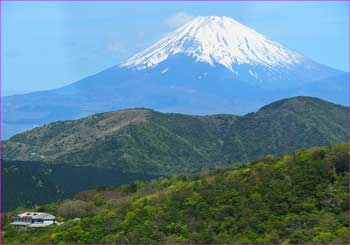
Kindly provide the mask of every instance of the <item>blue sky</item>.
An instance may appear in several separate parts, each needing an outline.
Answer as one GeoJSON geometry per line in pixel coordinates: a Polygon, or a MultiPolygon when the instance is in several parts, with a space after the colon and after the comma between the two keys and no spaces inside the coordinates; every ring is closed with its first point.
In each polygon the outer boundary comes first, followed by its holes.
{"type": "Polygon", "coordinates": [[[347,2],[205,2],[145,2],[40,2],[2,2],[2,80],[2,95],[7,95],[54,88],[68,84],[122,62],[137,52],[142,50],[163,36],[194,16],[203,15],[223,15],[231,17],[265,35],[269,38],[321,63],[343,70],[347,71],[349,66],[349,15],[347,2]]]}

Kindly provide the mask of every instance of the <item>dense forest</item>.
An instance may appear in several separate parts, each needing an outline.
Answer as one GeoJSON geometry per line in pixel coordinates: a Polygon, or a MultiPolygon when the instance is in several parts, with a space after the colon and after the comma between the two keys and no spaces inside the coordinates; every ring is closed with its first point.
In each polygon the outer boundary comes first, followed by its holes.
{"type": "Polygon", "coordinates": [[[20,207],[29,207],[39,204],[52,202],[70,197],[80,191],[101,186],[117,186],[136,180],[145,180],[185,173],[194,173],[212,170],[222,166],[229,166],[234,163],[251,161],[268,154],[280,154],[314,146],[338,144],[344,142],[346,137],[346,107],[311,97],[295,97],[278,101],[265,106],[255,113],[250,113],[244,116],[226,115],[197,116],[172,113],[162,113],[147,109],[131,109],[98,114],[77,120],[61,121],[49,124],[14,136],[3,142],[2,155],[4,164],[3,193],[3,209],[7,211],[20,207]]]}
{"type": "Polygon", "coordinates": [[[117,169],[105,168],[99,168],[91,166],[73,166],[65,164],[60,164],[50,165],[39,162],[32,162],[10,161],[4,160],[2,164],[2,210],[7,211],[19,208],[29,208],[35,205],[53,202],[70,197],[79,192],[84,190],[101,186],[117,186],[137,180],[147,180],[158,177],[153,175],[127,174],[117,169]]]}
{"type": "Polygon", "coordinates": [[[267,156],[253,162],[196,174],[184,174],[162,179],[143,182],[139,181],[116,188],[102,188],[81,192],[71,199],[36,207],[36,211],[45,211],[55,214],[63,224],[35,230],[17,230],[8,225],[12,212],[4,214],[4,243],[31,243],[35,244],[52,243],[270,243],[347,243],[348,223],[348,144],[341,144],[327,147],[316,147],[278,156],[267,156]]]}
{"type": "Polygon", "coordinates": [[[263,107],[255,113],[250,113],[244,116],[226,115],[196,116],[171,113],[162,113],[147,109],[132,109],[98,114],[77,120],[55,122],[14,136],[3,142],[3,158],[7,160],[38,161],[53,164],[85,165],[115,168],[127,173],[166,175],[172,175],[182,173],[192,173],[229,165],[235,162],[243,162],[250,161],[268,154],[280,154],[310,147],[343,143],[346,139],[347,117],[347,107],[338,105],[312,97],[295,97],[278,101],[263,107]]]}

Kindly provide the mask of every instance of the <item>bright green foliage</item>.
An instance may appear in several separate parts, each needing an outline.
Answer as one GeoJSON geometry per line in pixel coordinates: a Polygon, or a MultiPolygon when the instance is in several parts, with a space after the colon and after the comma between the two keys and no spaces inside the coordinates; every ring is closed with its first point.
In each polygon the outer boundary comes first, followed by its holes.
{"type": "Polygon", "coordinates": [[[77,213],[81,220],[74,220],[71,214],[64,217],[64,224],[31,231],[15,231],[5,223],[4,243],[271,243],[347,243],[348,177],[347,168],[349,147],[345,144],[328,147],[317,147],[277,157],[269,156],[246,165],[191,175],[179,175],[171,178],[148,182],[138,182],[113,189],[102,189],[83,192],[76,196],[74,200],[40,207],[40,210],[46,210],[58,214],[69,202],[80,207],[89,208],[90,212],[77,213]]]}

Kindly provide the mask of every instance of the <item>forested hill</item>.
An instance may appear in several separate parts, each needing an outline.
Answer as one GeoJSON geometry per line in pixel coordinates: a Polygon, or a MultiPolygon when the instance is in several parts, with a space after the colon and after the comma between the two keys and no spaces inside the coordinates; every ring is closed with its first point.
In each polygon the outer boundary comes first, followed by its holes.
{"type": "Polygon", "coordinates": [[[82,192],[73,199],[38,207],[36,211],[45,211],[57,215],[64,224],[60,226],[52,226],[38,230],[18,231],[7,225],[10,213],[4,216],[4,243],[54,244],[59,243],[228,243],[257,243],[280,244],[316,243],[321,244],[334,243],[347,243],[348,201],[348,145],[342,144],[329,147],[317,147],[280,156],[269,156],[245,165],[192,175],[180,175],[167,179],[148,182],[138,182],[113,189],[101,189],[82,192]]]}
{"type": "Polygon", "coordinates": [[[169,175],[181,173],[189,173],[212,169],[219,165],[228,165],[234,162],[243,162],[253,160],[268,154],[279,154],[308,147],[344,143],[346,139],[347,107],[338,105],[312,97],[296,97],[278,101],[262,108],[255,113],[251,113],[244,116],[226,115],[197,116],[169,113],[162,113],[146,109],[134,109],[98,114],[74,121],[62,121],[49,124],[14,136],[3,143],[3,158],[8,160],[37,161],[49,163],[64,163],[72,165],[88,165],[120,169],[126,173],[169,175]]]}

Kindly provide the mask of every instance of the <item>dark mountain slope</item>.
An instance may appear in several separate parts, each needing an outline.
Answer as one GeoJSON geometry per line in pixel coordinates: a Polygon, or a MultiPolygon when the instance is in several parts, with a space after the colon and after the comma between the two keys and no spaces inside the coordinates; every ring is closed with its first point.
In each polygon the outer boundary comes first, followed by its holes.
{"type": "Polygon", "coordinates": [[[153,173],[169,175],[179,172],[192,172],[213,167],[211,160],[214,155],[219,158],[220,142],[220,135],[237,118],[231,115],[202,117],[177,114],[166,114],[144,109],[132,109],[109,113],[99,114],[75,121],[66,121],[54,123],[19,134],[4,142],[4,158],[16,160],[39,160],[53,163],[57,162],[70,164],[106,166],[121,169],[126,172],[153,173]]]}
{"type": "Polygon", "coordinates": [[[230,115],[193,116],[171,113],[161,113],[145,109],[134,109],[98,114],[74,121],[63,121],[50,124],[16,135],[3,143],[3,159],[32,161],[36,160],[51,163],[65,163],[73,165],[87,165],[111,167],[130,173],[168,175],[187,172],[195,172],[238,161],[248,161],[267,154],[277,154],[311,146],[326,145],[345,142],[346,134],[347,108],[318,99],[309,97],[297,97],[279,101],[264,107],[256,113],[251,113],[242,117],[230,115]]]}
{"type": "Polygon", "coordinates": [[[72,166],[65,164],[48,165],[44,163],[36,162],[2,161],[2,210],[6,211],[18,208],[29,208],[39,204],[44,204],[71,197],[75,194],[81,191],[102,186],[116,186],[138,180],[147,180],[152,178],[156,178],[156,176],[136,174],[124,174],[121,170],[106,168],[99,168],[91,166],[72,166]]]}
{"type": "Polygon", "coordinates": [[[229,161],[233,161],[237,159],[241,161],[251,160],[267,154],[278,154],[312,146],[330,145],[336,143],[345,142],[346,138],[347,118],[347,111],[346,107],[338,106],[320,99],[309,97],[297,97],[290,99],[284,99],[265,106],[255,113],[251,113],[241,118],[231,127],[230,131],[225,139],[226,142],[224,152],[230,152],[227,156],[229,161]],[[236,151],[238,145],[241,151],[236,151]]]}

